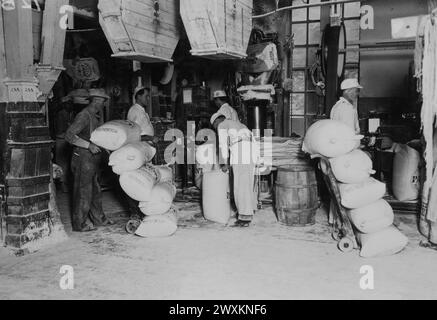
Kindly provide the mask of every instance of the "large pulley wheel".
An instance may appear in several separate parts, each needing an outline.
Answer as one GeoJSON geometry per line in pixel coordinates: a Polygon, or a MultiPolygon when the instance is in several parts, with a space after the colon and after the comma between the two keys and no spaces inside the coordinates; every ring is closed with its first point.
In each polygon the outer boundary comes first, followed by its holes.
{"type": "Polygon", "coordinates": [[[344,74],[346,59],[346,31],[343,23],[338,26],[332,26],[328,25],[325,29],[322,40],[322,51],[320,56],[322,68],[322,74],[324,75],[326,87],[325,102],[325,108],[324,112],[329,115],[332,108],[338,100],[340,86],[340,82],[343,78],[344,74]]]}
{"type": "Polygon", "coordinates": [[[346,48],[347,44],[346,33],[346,29],[344,23],[339,26],[332,26],[328,25],[323,32],[321,50],[321,61],[322,73],[325,78],[329,77],[328,76],[328,64],[336,64],[337,76],[340,80],[344,75],[346,60],[346,48]],[[337,58],[335,61],[335,56],[337,58]]]}

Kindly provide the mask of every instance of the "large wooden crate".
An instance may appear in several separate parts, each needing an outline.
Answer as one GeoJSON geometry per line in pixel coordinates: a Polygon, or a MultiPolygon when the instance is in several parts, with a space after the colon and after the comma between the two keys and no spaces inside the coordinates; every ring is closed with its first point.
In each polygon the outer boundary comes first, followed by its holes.
{"type": "Polygon", "coordinates": [[[245,58],[251,32],[252,28],[252,16],[253,0],[180,0],[180,12],[192,49],[191,51],[192,55],[213,59],[236,59],[245,58]]]}
{"type": "Polygon", "coordinates": [[[113,57],[124,58],[148,63],[161,62],[171,62],[173,54],[179,40],[178,14],[179,10],[179,1],[173,0],[162,0],[158,1],[150,0],[107,0],[98,2],[99,18],[100,24],[105,34],[114,53],[113,57]],[[159,4],[159,9],[155,6],[155,2],[159,4]]]}

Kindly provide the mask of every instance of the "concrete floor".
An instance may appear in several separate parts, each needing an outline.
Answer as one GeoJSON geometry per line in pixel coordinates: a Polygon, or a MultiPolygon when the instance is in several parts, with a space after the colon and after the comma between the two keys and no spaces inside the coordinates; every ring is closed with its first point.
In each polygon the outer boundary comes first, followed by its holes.
{"type": "Polygon", "coordinates": [[[127,217],[121,205],[110,192],[104,192],[105,211],[118,222],[115,226],[104,227],[93,233],[71,233],[68,215],[68,201],[64,194],[59,195],[59,204],[69,239],[56,245],[22,257],[13,256],[5,249],[0,249],[0,299],[266,299],[437,299],[437,293],[437,252],[419,247],[420,236],[417,232],[414,216],[398,216],[395,221],[410,240],[408,247],[400,254],[383,258],[371,259],[360,258],[357,251],[347,254],[340,253],[330,236],[323,210],[318,213],[316,226],[301,228],[284,227],[278,223],[271,208],[265,208],[256,215],[253,225],[245,230],[220,226],[203,220],[198,202],[181,201],[176,204],[180,207],[179,228],[176,234],[169,238],[148,239],[126,234],[124,227],[127,217]],[[374,267],[375,290],[362,290],[359,285],[361,275],[359,270],[364,264],[374,267]],[[59,285],[61,277],[60,268],[64,265],[71,265],[74,271],[74,290],[62,290],[59,285]]]}

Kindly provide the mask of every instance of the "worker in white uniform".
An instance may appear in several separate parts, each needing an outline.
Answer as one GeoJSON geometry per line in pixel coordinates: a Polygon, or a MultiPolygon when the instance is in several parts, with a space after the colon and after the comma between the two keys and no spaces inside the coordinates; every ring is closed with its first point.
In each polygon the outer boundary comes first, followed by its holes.
{"type": "Polygon", "coordinates": [[[219,108],[217,112],[225,116],[225,118],[231,120],[235,121],[240,122],[239,119],[238,114],[234,108],[229,105],[228,97],[227,96],[224,90],[219,90],[214,92],[213,96],[215,105],[219,108]]]}
{"type": "MultiPolygon", "coordinates": [[[[360,129],[358,117],[357,106],[357,100],[359,96],[360,91],[363,87],[359,83],[357,79],[352,78],[350,79],[345,79],[341,84],[341,89],[343,93],[339,100],[333,107],[331,110],[330,117],[331,120],[336,120],[346,124],[353,129],[356,134],[360,134],[360,129]]],[[[335,207],[333,202],[331,201],[330,207],[329,218],[329,223],[333,224],[335,215],[334,214],[335,207]]]]}
{"type": "MultiPolygon", "coordinates": [[[[146,111],[149,102],[150,96],[150,90],[147,88],[141,87],[135,90],[134,98],[136,103],[129,109],[127,116],[127,120],[134,122],[140,126],[141,130],[141,141],[145,141],[151,144],[157,144],[159,140],[155,135],[154,129],[149,116],[146,111]]],[[[125,194],[125,200],[128,206],[130,212],[133,217],[134,215],[142,216],[138,207],[138,201],[131,198],[125,194]]]]}
{"type": "Polygon", "coordinates": [[[332,120],[336,120],[344,123],[351,127],[355,131],[356,135],[360,133],[360,128],[359,124],[357,108],[356,106],[360,91],[363,87],[359,84],[357,79],[345,79],[341,84],[341,90],[343,90],[343,94],[338,101],[331,110],[330,117],[332,120]]]}
{"type": "MultiPolygon", "coordinates": [[[[341,83],[341,90],[343,90],[342,96],[332,109],[330,115],[330,119],[339,121],[344,123],[353,129],[356,134],[360,134],[360,129],[357,108],[357,101],[359,97],[360,91],[363,87],[359,84],[358,80],[354,78],[346,79],[341,83]]],[[[393,143],[390,137],[381,137],[381,149],[390,148],[393,143]]],[[[329,222],[333,223],[334,216],[333,213],[334,207],[332,202],[331,202],[329,218],[329,222]]],[[[371,146],[375,145],[376,139],[377,138],[373,137],[364,145],[371,146]]],[[[371,159],[371,154],[366,152],[371,159]]]]}
{"type": "Polygon", "coordinates": [[[219,162],[223,171],[226,172],[232,167],[233,179],[233,186],[235,203],[238,211],[238,219],[233,226],[240,227],[247,227],[252,220],[256,206],[256,195],[254,190],[255,171],[259,156],[259,150],[257,147],[251,131],[243,124],[238,121],[227,119],[225,114],[218,112],[211,117],[211,123],[218,135],[219,145],[219,162]]]}
{"type": "Polygon", "coordinates": [[[158,141],[157,137],[155,137],[154,129],[149,116],[146,111],[150,97],[150,89],[142,87],[136,90],[134,97],[136,102],[129,110],[127,115],[127,119],[138,124],[141,129],[141,140],[149,142],[157,143],[158,141]]]}

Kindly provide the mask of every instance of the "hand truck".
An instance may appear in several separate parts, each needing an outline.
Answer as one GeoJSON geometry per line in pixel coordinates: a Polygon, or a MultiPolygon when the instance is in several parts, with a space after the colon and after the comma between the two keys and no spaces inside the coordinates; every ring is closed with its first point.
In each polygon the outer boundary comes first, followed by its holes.
{"type": "Polygon", "coordinates": [[[358,243],[355,234],[353,225],[350,220],[346,208],[341,203],[341,197],[337,180],[334,175],[328,158],[320,157],[319,167],[322,171],[325,182],[330,194],[330,198],[334,205],[334,222],[331,226],[331,235],[336,242],[337,240],[339,250],[343,252],[350,252],[355,249],[359,249],[358,243]]]}

